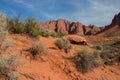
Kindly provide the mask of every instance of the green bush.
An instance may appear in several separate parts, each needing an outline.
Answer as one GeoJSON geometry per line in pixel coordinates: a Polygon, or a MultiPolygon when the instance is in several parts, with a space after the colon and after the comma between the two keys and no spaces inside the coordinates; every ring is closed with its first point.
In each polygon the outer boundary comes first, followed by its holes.
{"type": "Polygon", "coordinates": [[[25,24],[25,33],[26,33],[33,37],[36,37],[40,34],[39,29],[36,24],[37,24],[36,20],[33,18],[27,18],[25,24]]]}
{"type": "Polygon", "coordinates": [[[20,21],[20,16],[18,15],[19,16],[14,17],[16,18],[10,19],[7,20],[8,26],[9,31],[15,33],[24,33],[24,29],[25,29],[24,23],[20,21]]]}
{"type": "Polygon", "coordinates": [[[36,20],[33,18],[27,18],[25,22],[25,23],[21,21],[20,20],[20,15],[18,15],[18,16],[12,19],[9,19],[7,20],[8,26],[9,31],[14,33],[18,33],[18,34],[22,33],[26,34],[25,33],[29,35],[31,37],[38,37],[40,33],[39,30],[39,29],[36,24],[37,24],[36,20]]]}
{"type": "Polygon", "coordinates": [[[87,72],[91,70],[95,67],[97,67],[101,65],[102,65],[102,60],[100,58],[99,53],[95,52],[91,52],[87,50],[89,49],[78,50],[80,49],[76,50],[76,54],[77,54],[74,59],[75,59],[75,62],[77,69],[83,73],[87,72]]]}
{"type": "Polygon", "coordinates": [[[59,38],[55,41],[55,45],[60,49],[63,49],[66,53],[70,51],[69,50],[71,47],[70,41],[65,38],[59,38]]]}
{"type": "Polygon", "coordinates": [[[17,70],[18,64],[18,59],[16,55],[15,54],[13,55],[13,54],[8,57],[4,55],[2,55],[2,57],[0,59],[0,77],[5,80],[18,80],[19,76],[19,74],[17,70]]]}

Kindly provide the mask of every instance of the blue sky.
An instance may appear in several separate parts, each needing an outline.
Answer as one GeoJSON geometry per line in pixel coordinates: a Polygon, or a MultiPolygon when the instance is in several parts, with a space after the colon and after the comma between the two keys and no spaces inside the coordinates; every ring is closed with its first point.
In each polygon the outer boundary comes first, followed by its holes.
{"type": "Polygon", "coordinates": [[[23,19],[27,17],[35,17],[38,21],[42,22],[50,20],[55,20],[60,18],[72,21],[78,21],[86,25],[93,24],[97,25],[98,26],[102,26],[106,25],[110,23],[113,17],[116,13],[120,12],[120,0],[0,0],[0,12],[1,12],[5,13],[7,17],[13,17],[19,13],[20,12],[22,13],[22,17],[23,19]]]}

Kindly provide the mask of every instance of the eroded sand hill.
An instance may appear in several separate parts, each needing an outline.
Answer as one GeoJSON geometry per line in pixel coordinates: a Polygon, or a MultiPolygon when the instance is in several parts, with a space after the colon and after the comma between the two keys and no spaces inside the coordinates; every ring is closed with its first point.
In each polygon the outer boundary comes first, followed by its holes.
{"type": "MultiPolygon", "coordinates": [[[[77,70],[74,63],[73,62],[73,58],[75,54],[74,49],[79,47],[80,48],[88,47],[89,46],[72,45],[72,49],[71,49],[70,53],[64,53],[64,51],[59,50],[54,44],[54,40],[57,38],[47,37],[49,38],[41,37],[40,37],[39,41],[45,44],[46,48],[48,48],[48,52],[44,54],[41,54],[39,58],[37,60],[33,60],[29,58],[28,52],[24,51],[24,49],[26,49],[30,48],[31,44],[31,41],[28,36],[24,35],[19,35],[13,36],[15,35],[9,35],[8,39],[12,39],[13,37],[13,41],[14,45],[12,47],[14,50],[20,52],[19,57],[19,58],[21,62],[21,66],[24,62],[26,64],[19,68],[18,69],[21,74],[20,76],[20,80],[120,80],[120,65],[107,66],[96,68],[93,70],[87,73],[83,74],[77,70]]],[[[95,39],[93,38],[89,38],[89,40],[92,39],[95,39]]],[[[91,41],[88,42],[92,42],[92,40],[91,41]]]]}

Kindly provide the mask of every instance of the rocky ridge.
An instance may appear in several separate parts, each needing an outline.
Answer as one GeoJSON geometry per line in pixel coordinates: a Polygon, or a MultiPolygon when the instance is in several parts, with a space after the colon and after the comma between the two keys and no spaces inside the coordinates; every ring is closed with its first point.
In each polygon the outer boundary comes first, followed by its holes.
{"type": "Polygon", "coordinates": [[[37,24],[41,27],[46,28],[44,29],[48,29],[58,32],[60,32],[68,34],[72,34],[87,35],[94,35],[104,32],[113,27],[117,25],[118,26],[120,27],[120,13],[119,13],[115,15],[111,23],[112,24],[110,24],[106,26],[100,27],[93,25],[91,25],[91,24],[87,26],[82,24],[83,23],[77,22],[73,22],[66,20],[62,19],[54,20],[46,22],[40,22],[37,24]]]}
{"type": "Polygon", "coordinates": [[[46,22],[40,22],[37,24],[41,27],[52,30],[58,32],[60,32],[68,34],[72,34],[87,35],[94,35],[101,31],[103,28],[102,27],[98,27],[94,25],[92,25],[86,26],[79,22],[71,22],[67,20],[61,19],[57,19],[59,20],[54,20],[46,22]]]}

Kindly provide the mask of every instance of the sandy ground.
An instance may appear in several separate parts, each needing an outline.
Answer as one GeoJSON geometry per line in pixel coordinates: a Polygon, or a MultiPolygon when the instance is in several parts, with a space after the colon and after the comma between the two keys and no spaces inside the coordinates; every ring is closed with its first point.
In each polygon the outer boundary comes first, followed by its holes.
{"type": "MultiPolygon", "coordinates": [[[[54,42],[55,38],[49,37],[48,38],[40,37],[39,41],[45,44],[45,47],[48,48],[48,52],[40,55],[40,57],[36,60],[31,60],[29,55],[28,54],[27,56],[28,52],[22,50],[30,48],[31,44],[31,40],[25,35],[10,35],[9,34],[8,39],[13,39],[13,41],[14,45],[12,46],[14,50],[20,52],[19,57],[19,58],[21,62],[21,66],[24,62],[25,63],[23,67],[18,68],[18,70],[21,74],[20,76],[20,80],[120,80],[120,65],[117,64],[112,66],[107,66],[96,68],[93,70],[87,73],[83,74],[77,70],[73,62],[73,58],[75,54],[74,49],[77,47],[81,48],[88,47],[86,46],[80,46],[72,45],[72,49],[71,49],[70,53],[64,53],[64,51],[58,49],[54,44],[54,42]]],[[[97,43],[97,39],[96,41],[94,37],[87,37],[87,40],[88,38],[90,44],[97,43]]],[[[102,37],[104,43],[104,41],[109,40],[102,37]]],[[[98,41],[99,42],[99,38],[98,41]]],[[[100,40],[101,42],[102,40],[100,40]]]]}

